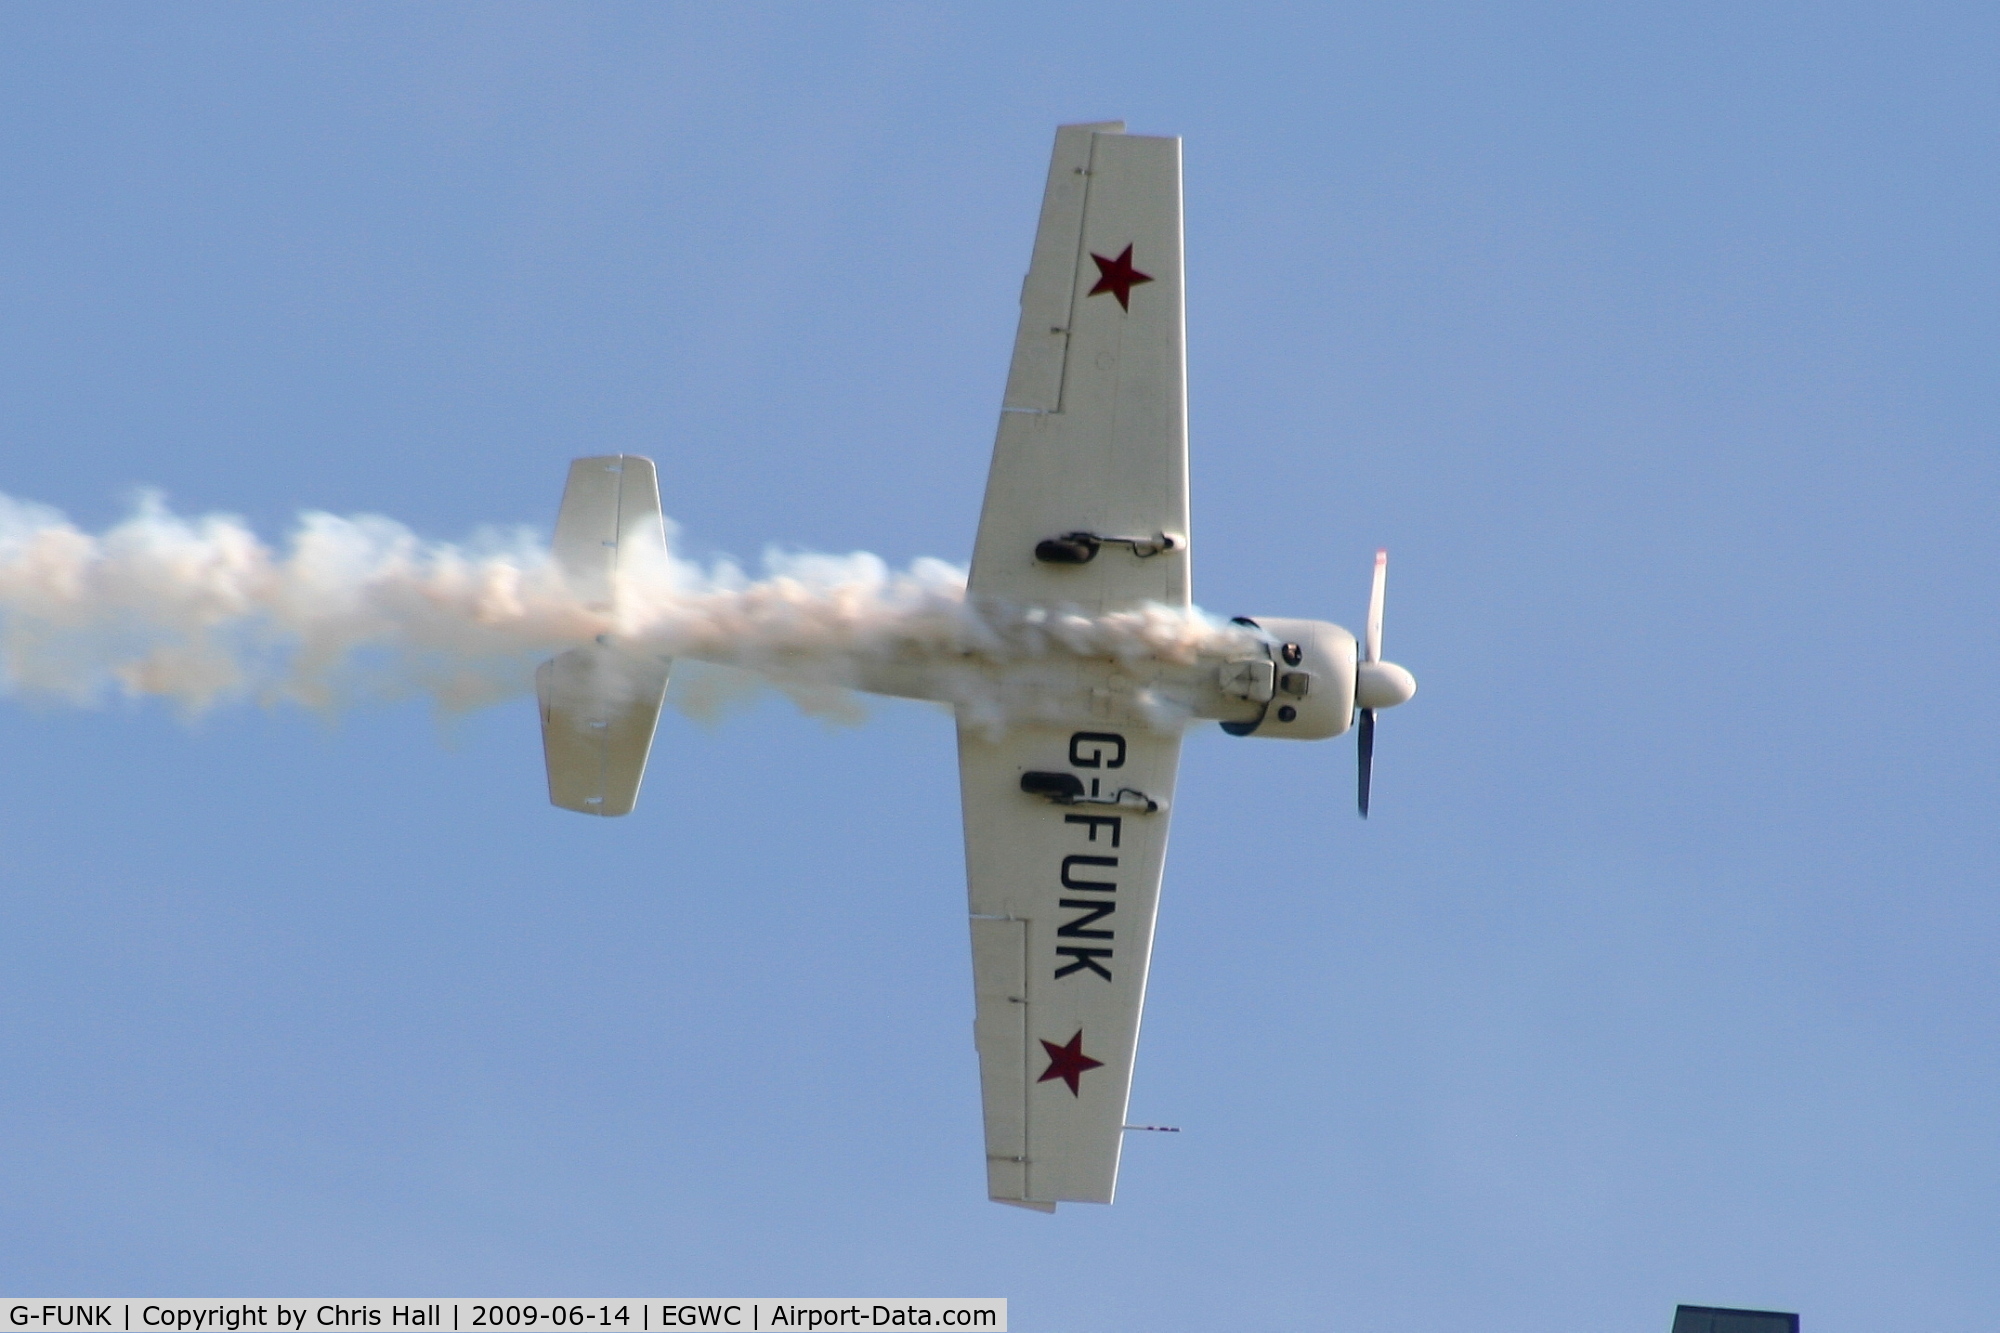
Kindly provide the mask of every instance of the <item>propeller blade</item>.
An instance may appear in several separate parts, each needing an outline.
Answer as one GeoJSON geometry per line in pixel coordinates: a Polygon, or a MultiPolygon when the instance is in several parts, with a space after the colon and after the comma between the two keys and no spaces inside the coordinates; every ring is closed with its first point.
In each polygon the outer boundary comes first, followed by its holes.
{"type": "Polygon", "coordinates": [[[1357,750],[1358,756],[1358,805],[1360,817],[1366,819],[1369,810],[1376,709],[1362,709],[1360,713],[1357,750]]]}
{"type": "Polygon", "coordinates": [[[1363,661],[1380,662],[1387,554],[1385,549],[1378,549],[1375,560],[1371,593],[1365,635],[1365,649],[1363,661]]]}

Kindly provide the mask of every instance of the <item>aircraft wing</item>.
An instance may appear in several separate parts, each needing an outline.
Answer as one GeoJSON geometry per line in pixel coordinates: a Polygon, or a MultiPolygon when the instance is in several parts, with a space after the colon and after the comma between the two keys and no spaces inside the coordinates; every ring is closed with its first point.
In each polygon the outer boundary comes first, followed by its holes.
{"type": "Polygon", "coordinates": [[[1059,128],[1030,268],[1022,289],[1021,316],[969,580],[970,593],[1025,604],[1070,603],[1093,614],[1150,600],[1181,608],[1189,605],[1187,465],[1180,139],[1126,135],[1120,123],[1059,128]],[[1087,564],[1053,564],[1035,559],[1038,542],[1076,531],[1111,536],[1177,536],[1179,549],[1142,558],[1125,546],[1106,546],[1087,564]]]}
{"type": "Polygon", "coordinates": [[[1084,727],[1015,726],[999,737],[961,722],[959,745],[977,1008],[975,1024],[984,1106],[989,1195],[994,1200],[1052,1212],[1057,1201],[1113,1201],[1166,845],[1180,739],[1139,726],[1106,722],[1084,727]],[[1141,800],[1128,797],[1126,806],[1054,803],[1021,790],[1027,772],[1075,775],[1087,796],[1112,797],[1122,788],[1140,793],[1159,807],[1148,814],[1141,800]]]}
{"type": "MultiPolygon", "coordinates": [[[[990,1198],[1045,1211],[1066,1200],[1110,1203],[1114,1192],[1164,859],[1181,736],[1159,732],[1120,706],[1108,666],[1070,663],[1078,696],[1093,699],[1092,720],[1071,725],[1017,722],[999,732],[961,712],[959,744],[990,1198]],[[1065,796],[1065,804],[1023,790],[1030,783],[1065,796]]],[[[1106,613],[1151,602],[1190,605],[1179,139],[1131,136],[1112,123],[1058,130],[969,580],[972,598],[1106,613]],[[1038,544],[1077,533],[1132,542],[1103,542],[1086,561],[1038,559],[1038,544]]]]}

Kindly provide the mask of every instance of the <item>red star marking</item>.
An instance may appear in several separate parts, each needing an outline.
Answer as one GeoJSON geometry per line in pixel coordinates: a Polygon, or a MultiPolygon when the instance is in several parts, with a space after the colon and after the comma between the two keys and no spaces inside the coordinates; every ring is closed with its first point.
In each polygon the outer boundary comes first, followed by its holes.
{"type": "Polygon", "coordinates": [[[1082,1034],[1080,1028],[1067,1044],[1059,1046],[1045,1039],[1040,1040],[1051,1062],[1037,1082],[1060,1079],[1066,1083],[1073,1096],[1079,1095],[1079,1076],[1086,1070],[1103,1066],[1103,1062],[1089,1057],[1081,1051],[1082,1034]]]}
{"type": "Polygon", "coordinates": [[[1122,308],[1129,310],[1129,294],[1133,286],[1153,281],[1152,277],[1136,270],[1132,264],[1133,246],[1129,244],[1114,260],[1092,253],[1091,257],[1099,269],[1100,279],[1087,295],[1092,296],[1108,292],[1116,296],[1122,308]]]}

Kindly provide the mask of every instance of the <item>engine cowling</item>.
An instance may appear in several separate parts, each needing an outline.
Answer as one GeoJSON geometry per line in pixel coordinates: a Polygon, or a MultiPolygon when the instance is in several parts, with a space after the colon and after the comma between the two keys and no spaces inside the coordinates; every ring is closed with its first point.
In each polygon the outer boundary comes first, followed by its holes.
{"type": "Polygon", "coordinates": [[[1233,735],[1280,739],[1315,740],[1339,736],[1349,729],[1355,704],[1356,672],[1356,640],[1350,632],[1329,622],[1273,618],[1237,618],[1236,623],[1259,632],[1264,656],[1254,656],[1224,665],[1224,688],[1239,698],[1262,704],[1262,712],[1252,720],[1222,722],[1223,729],[1233,735]]]}

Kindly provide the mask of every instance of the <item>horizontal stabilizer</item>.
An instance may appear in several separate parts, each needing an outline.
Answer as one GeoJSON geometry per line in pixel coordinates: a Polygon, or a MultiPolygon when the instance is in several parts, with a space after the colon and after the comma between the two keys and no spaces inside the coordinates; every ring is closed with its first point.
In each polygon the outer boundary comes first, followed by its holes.
{"type": "Polygon", "coordinates": [[[1056,1203],[1021,1199],[999,1197],[995,1196],[991,1201],[1045,1213],[1053,1213],[1057,1211],[1056,1203]]]}
{"type": "Polygon", "coordinates": [[[552,543],[552,553],[577,597],[590,606],[609,609],[616,598],[615,576],[657,567],[664,562],[666,547],[655,467],[651,460],[634,454],[577,458],[571,464],[552,543]]]}
{"type": "Polygon", "coordinates": [[[551,803],[558,807],[601,816],[622,816],[633,810],[666,691],[669,668],[668,661],[601,647],[570,650],[538,668],[536,678],[551,803]]]}
{"type": "MultiPolygon", "coordinates": [[[[664,697],[670,665],[666,659],[625,651],[601,639],[598,645],[569,651],[537,668],[537,681],[550,799],[557,807],[604,816],[626,815],[634,808],[664,697]]],[[[638,455],[615,455],[576,459],[570,466],[551,551],[573,593],[587,606],[615,614],[621,578],[665,567],[666,544],[654,463],[638,455]]]]}

